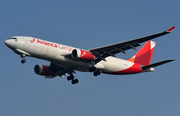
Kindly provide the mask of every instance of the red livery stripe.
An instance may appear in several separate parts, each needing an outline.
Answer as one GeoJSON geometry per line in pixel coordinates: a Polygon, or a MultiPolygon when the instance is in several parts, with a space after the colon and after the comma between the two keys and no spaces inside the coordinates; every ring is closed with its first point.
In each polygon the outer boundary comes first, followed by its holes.
{"type": "Polygon", "coordinates": [[[144,71],[141,69],[141,64],[135,63],[134,64],[134,65],[127,69],[121,71],[113,72],[103,72],[107,74],[121,75],[130,74],[134,74],[139,73],[144,71]]]}

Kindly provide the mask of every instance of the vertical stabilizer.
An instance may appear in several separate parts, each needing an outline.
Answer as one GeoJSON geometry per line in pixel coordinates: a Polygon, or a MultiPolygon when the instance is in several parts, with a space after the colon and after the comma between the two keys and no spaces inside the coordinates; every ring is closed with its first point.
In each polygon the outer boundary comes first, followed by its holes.
{"type": "Polygon", "coordinates": [[[156,42],[150,41],[149,41],[135,54],[137,55],[135,55],[130,59],[127,60],[129,61],[141,64],[145,66],[148,65],[150,65],[154,50],[156,42]]]}

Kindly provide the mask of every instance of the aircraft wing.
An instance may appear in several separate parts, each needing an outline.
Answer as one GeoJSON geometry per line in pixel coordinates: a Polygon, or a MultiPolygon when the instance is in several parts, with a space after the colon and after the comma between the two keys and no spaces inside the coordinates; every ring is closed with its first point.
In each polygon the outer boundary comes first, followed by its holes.
{"type": "MultiPolygon", "coordinates": [[[[58,74],[55,76],[59,76],[63,78],[64,78],[63,75],[67,76],[67,74],[72,75],[72,73],[75,73],[74,70],[68,69],[60,66],[56,64],[51,62],[50,67],[53,69],[58,71],[58,74]]],[[[44,77],[47,78],[53,78],[55,77],[49,76],[44,77]]]]}
{"type": "Polygon", "coordinates": [[[90,52],[94,54],[97,58],[95,61],[95,64],[102,60],[105,60],[106,57],[111,56],[116,56],[114,55],[121,52],[126,54],[126,52],[125,51],[129,49],[135,49],[136,51],[136,47],[140,46],[140,43],[142,43],[149,40],[165,35],[172,32],[175,27],[174,25],[173,27],[172,27],[169,29],[165,31],[155,34],[139,38],[127,41],[114,44],[110,45],[97,48],[91,49],[89,49],[90,52]]]}

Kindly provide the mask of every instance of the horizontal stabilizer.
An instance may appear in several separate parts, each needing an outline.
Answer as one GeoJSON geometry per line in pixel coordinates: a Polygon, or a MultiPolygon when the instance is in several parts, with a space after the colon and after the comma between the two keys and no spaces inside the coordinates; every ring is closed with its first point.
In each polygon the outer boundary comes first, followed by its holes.
{"type": "Polygon", "coordinates": [[[151,68],[156,67],[162,65],[166,63],[168,63],[175,60],[176,59],[170,59],[172,60],[167,60],[156,63],[145,66],[141,67],[143,71],[144,70],[147,70],[151,68]]]}

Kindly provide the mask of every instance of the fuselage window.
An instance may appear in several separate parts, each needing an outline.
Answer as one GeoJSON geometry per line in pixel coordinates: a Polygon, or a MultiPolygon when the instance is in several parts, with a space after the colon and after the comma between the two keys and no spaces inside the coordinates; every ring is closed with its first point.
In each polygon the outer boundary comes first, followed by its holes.
{"type": "Polygon", "coordinates": [[[10,38],[8,39],[13,39],[17,40],[17,38],[10,38]]]}

